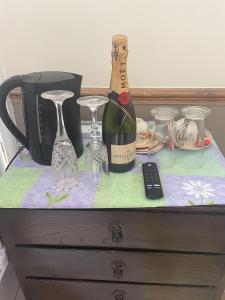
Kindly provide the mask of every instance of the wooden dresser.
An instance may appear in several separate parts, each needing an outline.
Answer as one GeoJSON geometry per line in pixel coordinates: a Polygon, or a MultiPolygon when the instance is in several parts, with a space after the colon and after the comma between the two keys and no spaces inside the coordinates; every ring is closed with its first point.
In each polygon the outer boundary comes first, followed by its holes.
{"type": "Polygon", "coordinates": [[[137,209],[65,210],[0,209],[0,231],[8,253],[9,259],[13,265],[24,293],[27,300],[165,300],[221,300],[225,282],[225,206],[217,207],[210,206],[206,207],[174,208],[137,209]]]}

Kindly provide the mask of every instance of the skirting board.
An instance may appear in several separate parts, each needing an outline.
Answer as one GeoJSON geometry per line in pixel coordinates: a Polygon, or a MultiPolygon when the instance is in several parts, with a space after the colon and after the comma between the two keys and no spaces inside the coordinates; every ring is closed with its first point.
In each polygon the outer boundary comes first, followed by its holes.
{"type": "MultiPolygon", "coordinates": [[[[204,105],[225,105],[225,88],[131,88],[130,91],[133,102],[136,105],[146,105],[150,104],[155,105],[204,105]]],[[[83,87],[81,90],[81,96],[92,95],[102,95],[106,96],[108,92],[108,88],[90,87],[83,87]]],[[[10,93],[10,97],[14,103],[14,101],[20,101],[20,89],[15,89],[10,93]]]]}

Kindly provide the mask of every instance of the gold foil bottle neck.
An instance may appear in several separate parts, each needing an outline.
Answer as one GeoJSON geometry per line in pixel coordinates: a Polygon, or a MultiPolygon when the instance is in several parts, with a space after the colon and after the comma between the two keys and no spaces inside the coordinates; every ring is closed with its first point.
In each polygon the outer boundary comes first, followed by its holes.
{"type": "Polygon", "coordinates": [[[120,61],[122,59],[125,63],[127,58],[128,52],[128,40],[126,35],[118,34],[120,35],[114,35],[112,39],[112,52],[111,52],[113,60],[114,58],[116,62],[120,61]]]}
{"type": "Polygon", "coordinates": [[[128,39],[126,35],[120,34],[116,34],[118,35],[114,35],[112,39],[112,43],[113,45],[118,44],[118,45],[122,44],[127,45],[128,43],[128,39]]]}

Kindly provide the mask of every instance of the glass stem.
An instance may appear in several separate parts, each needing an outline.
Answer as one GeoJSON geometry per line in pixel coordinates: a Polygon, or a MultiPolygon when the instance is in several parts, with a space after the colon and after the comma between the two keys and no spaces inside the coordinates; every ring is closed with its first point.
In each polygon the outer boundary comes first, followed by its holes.
{"type": "Polygon", "coordinates": [[[67,138],[67,135],[64,123],[62,107],[62,102],[56,102],[55,104],[56,108],[57,120],[57,132],[56,136],[59,137],[67,138]]]}
{"type": "Polygon", "coordinates": [[[100,135],[100,133],[98,129],[97,113],[97,109],[95,108],[91,108],[92,116],[91,132],[91,138],[92,136],[93,140],[97,140],[100,135]]]}

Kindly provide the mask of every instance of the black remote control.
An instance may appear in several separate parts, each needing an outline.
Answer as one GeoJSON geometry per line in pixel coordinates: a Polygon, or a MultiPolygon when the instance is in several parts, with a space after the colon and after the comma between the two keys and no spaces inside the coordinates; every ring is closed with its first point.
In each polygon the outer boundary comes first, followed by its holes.
{"type": "Polygon", "coordinates": [[[163,193],[160,179],[158,169],[157,164],[152,162],[147,162],[149,163],[143,163],[142,166],[144,180],[145,190],[146,197],[153,200],[162,198],[163,197],[163,193]]]}

